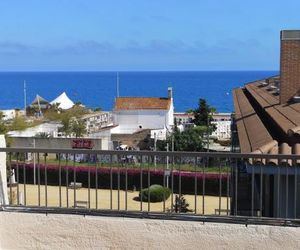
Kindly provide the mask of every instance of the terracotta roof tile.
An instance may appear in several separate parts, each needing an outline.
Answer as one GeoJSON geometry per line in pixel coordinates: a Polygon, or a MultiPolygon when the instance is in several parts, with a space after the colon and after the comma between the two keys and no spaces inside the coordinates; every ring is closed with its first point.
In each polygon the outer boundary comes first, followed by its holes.
{"type": "MultiPolygon", "coordinates": [[[[255,153],[286,154],[288,155],[293,154],[300,155],[300,141],[299,137],[300,133],[300,103],[292,103],[280,104],[278,94],[276,95],[277,88],[269,86],[271,85],[280,78],[272,78],[264,80],[271,84],[262,83],[262,80],[246,84],[244,89],[234,89],[233,96],[236,114],[236,121],[240,143],[242,153],[252,152],[255,153]],[[272,135],[276,137],[273,139],[270,133],[274,125],[269,126],[267,122],[271,119],[276,125],[280,129],[286,134],[285,138],[275,136],[277,132],[272,135]],[[295,140],[288,143],[287,144],[289,136],[295,140]],[[263,118],[265,123],[262,122],[260,115],[266,116],[263,118]]],[[[263,164],[287,164],[291,165],[294,163],[290,160],[285,159],[279,161],[275,159],[270,159],[259,162],[263,164]]],[[[300,164],[300,160],[296,160],[296,164],[300,164]]],[[[255,159],[255,163],[261,159],[255,159]]]]}
{"type": "Polygon", "coordinates": [[[290,130],[300,125],[300,103],[286,104],[279,104],[279,100],[278,96],[274,95],[274,92],[269,90],[267,86],[262,86],[260,82],[255,82],[246,85],[245,87],[246,89],[266,113],[277,125],[283,132],[287,134],[290,130]]]}
{"type": "Polygon", "coordinates": [[[242,89],[237,89],[233,91],[235,109],[238,113],[236,116],[236,120],[241,151],[243,153],[249,153],[258,149],[268,143],[272,142],[273,140],[272,136],[269,133],[267,129],[262,122],[251,105],[249,101],[245,95],[242,89]]]}
{"type": "Polygon", "coordinates": [[[136,110],[151,109],[168,110],[170,107],[171,103],[171,99],[167,98],[147,97],[118,97],[116,100],[114,108],[116,110],[136,110]]]}

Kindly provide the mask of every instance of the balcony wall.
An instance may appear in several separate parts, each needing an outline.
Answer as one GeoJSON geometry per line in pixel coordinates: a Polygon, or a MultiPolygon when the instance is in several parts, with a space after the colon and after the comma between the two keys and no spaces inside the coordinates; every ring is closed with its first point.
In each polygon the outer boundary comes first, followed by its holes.
{"type": "Polygon", "coordinates": [[[0,212],[0,248],[3,249],[200,249],[273,249],[300,249],[300,228],[250,225],[225,224],[207,223],[180,221],[173,221],[103,217],[71,215],[37,214],[32,214],[5,212],[0,212]]]}

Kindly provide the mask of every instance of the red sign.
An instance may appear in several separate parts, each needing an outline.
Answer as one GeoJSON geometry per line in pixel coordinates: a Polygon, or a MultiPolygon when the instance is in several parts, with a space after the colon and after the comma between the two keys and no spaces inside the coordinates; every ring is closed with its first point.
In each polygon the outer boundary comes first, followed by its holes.
{"type": "Polygon", "coordinates": [[[75,149],[92,149],[94,146],[94,144],[92,140],[84,139],[74,139],[72,142],[72,148],[75,149]]]}

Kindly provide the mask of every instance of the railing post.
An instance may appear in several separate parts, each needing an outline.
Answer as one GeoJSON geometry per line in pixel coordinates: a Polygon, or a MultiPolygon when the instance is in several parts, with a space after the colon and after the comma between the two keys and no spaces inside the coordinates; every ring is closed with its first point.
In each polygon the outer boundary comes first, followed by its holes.
{"type": "MultiPolygon", "coordinates": [[[[7,205],[8,203],[8,198],[7,185],[7,181],[6,162],[6,153],[4,152],[0,152],[0,206],[3,205],[7,205]]],[[[4,135],[0,135],[0,148],[3,147],[3,148],[6,147],[6,143],[4,135]]],[[[11,193],[10,195],[12,195],[11,193]]]]}

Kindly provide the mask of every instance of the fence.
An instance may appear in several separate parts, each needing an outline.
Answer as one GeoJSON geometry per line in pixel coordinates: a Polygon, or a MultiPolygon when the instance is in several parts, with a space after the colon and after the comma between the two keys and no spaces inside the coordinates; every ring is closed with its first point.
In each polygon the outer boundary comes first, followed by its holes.
{"type": "Polygon", "coordinates": [[[246,223],[265,223],[285,225],[299,225],[300,211],[300,187],[298,165],[300,157],[295,155],[267,155],[224,153],[129,151],[64,150],[21,148],[0,148],[0,152],[7,152],[7,168],[9,203],[3,209],[10,209],[31,211],[62,212],[93,214],[107,214],[164,218],[190,219],[208,221],[232,221],[246,223]]]}

